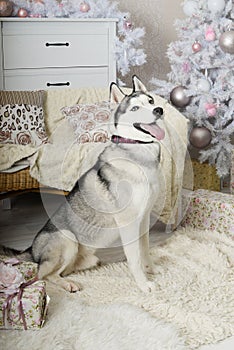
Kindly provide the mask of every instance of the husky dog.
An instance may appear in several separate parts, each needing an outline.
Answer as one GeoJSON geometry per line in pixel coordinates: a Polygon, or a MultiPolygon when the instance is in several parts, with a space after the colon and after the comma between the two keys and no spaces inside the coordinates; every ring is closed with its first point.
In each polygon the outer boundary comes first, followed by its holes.
{"type": "Polygon", "coordinates": [[[150,292],[154,284],[147,279],[147,273],[154,273],[154,268],[149,255],[149,236],[150,212],[156,200],[159,189],[158,175],[159,176],[160,142],[165,136],[164,130],[160,126],[163,122],[163,109],[154,104],[154,100],[143,84],[137,77],[133,76],[133,89],[131,95],[125,95],[121,89],[113,82],[110,87],[110,102],[115,105],[111,126],[112,138],[98,158],[95,166],[79,179],[78,183],[66,198],[65,203],[61,205],[36,236],[31,247],[21,253],[22,258],[30,258],[39,264],[38,277],[53,282],[71,293],[80,290],[80,285],[65,276],[98,265],[99,261],[94,254],[96,249],[110,246],[116,239],[120,237],[129,267],[139,288],[145,292],[150,292]]]}

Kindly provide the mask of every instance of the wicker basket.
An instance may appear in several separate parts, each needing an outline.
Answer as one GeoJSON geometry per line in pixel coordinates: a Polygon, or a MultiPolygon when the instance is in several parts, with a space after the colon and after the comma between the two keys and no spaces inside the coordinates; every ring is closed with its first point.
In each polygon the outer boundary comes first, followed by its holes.
{"type": "Polygon", "coordinates": [[[29,172],[29,168],[28,168],[12,173],[0,173],[0,192],[4,192],[19,191],[33,189],[38,189],[40,186],[39,182],[35,179],[31,177],[29,172]]]}

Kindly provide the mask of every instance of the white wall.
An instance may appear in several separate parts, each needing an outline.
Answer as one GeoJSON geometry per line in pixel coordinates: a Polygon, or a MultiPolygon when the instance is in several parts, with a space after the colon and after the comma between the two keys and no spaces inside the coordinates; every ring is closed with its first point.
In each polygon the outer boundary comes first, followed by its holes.
{"type": "Polygon", "coordinates": [[[149,86],[149,82],[153,77],[166,78],[166,74],[170,71],[170,66],[166,54],[168,44],[176,39],[176,35],[175,28],[173,24],[176,18],[183,18],[184,16],[181,5],[182,0],[119,0],[119,9],[125,12],[129,12],[131,16],[131,22],[138,27],[144,27],[146,32],[143,45],[147,56],[147,63],[140,67],[134,67],[128,75],[123,80],[128,86],[131,81],[131,75],[136,74],[149,86]]]}

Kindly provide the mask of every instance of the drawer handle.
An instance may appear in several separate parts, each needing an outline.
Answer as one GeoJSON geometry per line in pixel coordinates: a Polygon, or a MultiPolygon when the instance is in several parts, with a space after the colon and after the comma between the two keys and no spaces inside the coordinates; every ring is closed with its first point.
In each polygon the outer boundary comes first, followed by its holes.
{"type": "Polygon", "coordinates": [[[65,46],[67,47],[71,44],[69,42],[61,43],[48,43],[48,41],[45,45],[46,47],[55,46],[65,46]]]}
{"type": "Polygon", "coordinates": [[[48,81],[47,85],[48,87],[53,86],[70,86],[70,82],[60,83],[49,83],[48,81]]]}

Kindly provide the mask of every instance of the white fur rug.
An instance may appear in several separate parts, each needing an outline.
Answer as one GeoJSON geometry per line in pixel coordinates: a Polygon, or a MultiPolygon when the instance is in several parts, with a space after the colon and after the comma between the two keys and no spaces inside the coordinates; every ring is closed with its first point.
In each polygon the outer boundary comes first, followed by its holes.
{"type": "Polygon", "coordinates": [[[194,349],[203,344],[215,343],[234,334],[234,273],[233,269],[234,261],[234,242],[232,237],[209,231],[192,231],[181,229],[163,245],[152,249],[152,257],[158,267],[156,275],[151,278],[156,284],[156,290],[151,294],[145,295],[137,289],[125,262],[108,265],[71,277],[80,281],[84,288],[81,292],[74,294],[67,293],[48,285],[48,293],[51,298],[47,321],[42,329],[35,331],[0,331],[1,348],[7,349],[42,350],[62,350],[66,349],[83,350],[143,350],[177,350],[184,349],[183,338],[188,349],[194,349]]]}

